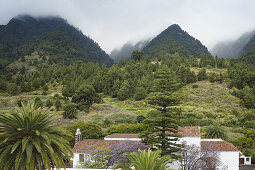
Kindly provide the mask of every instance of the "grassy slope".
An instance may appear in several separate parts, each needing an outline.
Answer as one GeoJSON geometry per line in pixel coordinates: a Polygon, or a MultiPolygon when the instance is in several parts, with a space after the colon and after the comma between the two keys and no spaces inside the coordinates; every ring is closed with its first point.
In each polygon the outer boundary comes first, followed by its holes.
{"type": "MultiPolygon", "coordinates": [[[[234,108],[241,112],[242,112],[242,108],[240,106],[240,100],[232,95],[231,94],[231,90],[227,88],[226,84],[212,83],[205,81],[195,83],[182,87],[182,92],[184,96],[184,101],[180,106],[185,114],[196,116],[194,117],[201,120],[204,119],[209,119],[218,121],[222,123],[228,121],[231,116],[231,110],[234,108]],[[197,88],[193,88],[194,84],[198,86],[197,88]]],[[[87,121],[91,121],[102,124],[105,118],[109,118],[111,122],[120,123],[125,122],[132,123],[136,121],[136,116],[140,114],[145,115],[149,111],[153,109],[143,101],[131,101],[133,100],[121,101],[108,97],[104,97],[104,102],[101,104],[95,104],[92,106],[93,112],[89,117],[85,117],[87,113],[79,112],[78,118],[87,121]]],[[[22,98],[25,99],[32,99],[36,97],[36,96],[40,97],[44,104],[48,98],[52,98],[56,93],[61,94],[61,86],[49,86],[49,90],[48,95],[39,95],[43,92],[40,90],[16,96],[0,95],[0,112],[4,112],[13,109],[16,105],[17,101],[22,98]]],[[[231,140],[239,138],[242,134],[239,133],[239,127],[234,128],[224,127],[227,131],[228,135],[231,140]]],[[[64,111],[58,111],[57,113],[61,118],[61,113],[64,111]]],[[[64,105],[64,101],[62,101],[62,105],[64,105]]],[[[202,130],[203,133],[203,127],[202,130]]]]}
{"type": "Polygon", "coordinates": [[[187,112],[191,112],[197,114],[207,114],[205,113],[220,114],[228,113],[234,108],[238,108],[236,109],[241,110],[240,103],[240,99],[232,95],[231,94],[231,90],[227,88],[226,84],[212,83],[211,83],[207,81],[199,81],[201,82],[194,83],[186,86],[182,88],[182,92],[185,97],[183,104],[181,105],[184,111],[187,112]],[[197,88],[193,88],[194,84],[195,85],[199,86],[197,88]]]}
{"type": "MultiPolygon", "coordinates": [[[[240,112],[243,112],[243,108],[240,105],[240,99],[236,97],[231,94],[231,90],[228,88],[226,84],[212,83],[205,81],[199,81],[201,82],[194,83],[186,86],[182,88],[183,94],[185,97],[184,102],[180,105],[185,114],[190,114],[196,115],[196,118],[201,119],[208,119],[219,122],[223,124],[229,121],[233,116],[231,112],[234,108],[240,112]],[[193,85],[197,85],[199,88],[193,88],[193,85]]],[[[224,128],[227,134],[228,140],[237,140],[243,135],[240,133],[241,127],[230,127],[226,125],[222,128],[224,128]]],[[[204,129],[202,127],[202,134],[204,129]]]]}

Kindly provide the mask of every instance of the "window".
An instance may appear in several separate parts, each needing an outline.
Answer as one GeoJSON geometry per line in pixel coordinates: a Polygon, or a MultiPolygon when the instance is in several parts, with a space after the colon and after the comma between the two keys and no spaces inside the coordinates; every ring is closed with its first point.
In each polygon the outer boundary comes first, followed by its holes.
{"type": "Polygon", "coordinates": [[[84,162],[84,154],[79,154],[79,162],[84,162]]]}
{"type": "Polygon", "coordinates": [[[250,160],[250,158],[246,158],[246,162],[249,162],[250,160]]]}

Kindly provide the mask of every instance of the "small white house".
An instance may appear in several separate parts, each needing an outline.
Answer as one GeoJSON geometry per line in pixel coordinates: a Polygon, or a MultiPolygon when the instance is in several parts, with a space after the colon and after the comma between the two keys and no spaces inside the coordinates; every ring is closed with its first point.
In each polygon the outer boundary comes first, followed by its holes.
{"type": "Polygon", "coordinates": [[[210,149],[218,153],[221,163],[222,164],[217,167],[218,169],[231,170],[239,170],[239,153],[240,151],[231,143],[225,141],[221,139],[202,139],[201,142],[201,148],[204,150],[210,149]]]}
{"type": "Polygon", "coordinates": [[[251,157],[248,157],[244,156],[240,151],[239,156],[239,164],[242,165],[251,165],[251,157]]]}
{"type": "Polygon", "coordinates": [[[97,149],[102,147],[107,148],[108,148],[114,145],[123,143],[123,141],[112,140],[108,140],[92,139],[85,139],[81,141],[79,141],[77,142],[74,147],[73,150],[74,155],[73,160],[73,168],[78,168],[76,167],[80,165],[80,162],[83,162],[90,159],[90,153],[91,149],[97,149]]]}

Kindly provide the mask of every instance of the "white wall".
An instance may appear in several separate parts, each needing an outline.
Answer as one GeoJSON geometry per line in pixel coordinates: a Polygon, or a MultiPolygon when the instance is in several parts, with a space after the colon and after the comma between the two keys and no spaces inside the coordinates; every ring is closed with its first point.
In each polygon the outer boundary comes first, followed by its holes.
{"type": "Polygon", "coordinates": [[[124,140],[137,141],[141,141],[141,139],[139,138],[104,138],[104,140],[120,140],[120,141],[124,140]]]}
{"type": "Polygon", "coordinates": [[[77,165],[78,167],[79,157],[79,153],[74,153],[73,162],[73,167],[74,169],[77,165]]]}
{"type": "Polygon", "coordinates": [[[199,147],[200,147],[201,143],[201,137],[182,137],[184,138],[180,138],[180,142],[184,142],[184,140],[187,144],[188,145],[195,145],[199,147]]]}
{"type": "Polygon", "coordinates": [[[72,160],[73,160],[73,168],[77,168],[77,167],[79,164],[79,154],[84,154],[84,159],[88,161],[88,160],[92,159],[90,158],[90,154],[78,153],[74,153],[74,156],[72,160]]]}
{"type": "MultiPolygon", "coordinates": [[[[200,145],[201,141],[201,137],[183,137],[178,139],[180,140],[175,143],[182,144],[184,142],[188,145],[195,145],[199,147],[200,147],[201,143],[200,145]]],[[[169,168],[178,169],[182,168],[180,166],[180,165],[179,161],[176,161],[176,160],[172,162],[167,165],[169,168]]]]}
{"type": "Polygon", "coordinates": [[[219,156],[221,161],[221,165],[218,167],[216,168],[227,170],[239,170],[239,152],[237,151],[223,151],[225,152],[221,151],[223,152],[219,152],[219,156]]]}

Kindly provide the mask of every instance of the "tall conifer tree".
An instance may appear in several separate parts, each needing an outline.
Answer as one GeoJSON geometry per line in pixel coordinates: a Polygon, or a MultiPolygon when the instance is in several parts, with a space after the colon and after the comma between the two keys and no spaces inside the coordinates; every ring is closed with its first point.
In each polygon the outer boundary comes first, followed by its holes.
{"type": "Polygon", "coordinates": [[[158,70],[155,74],[155,78],[153,84],[152,91],[149,95],[147,99],[149,104],[151,104],[156,110],[149,113],[147,117],[144,121],[144,124],[148,125],[149,128],[141,134],[144,143],[151,145],[153,150],[162,149],[162,155],[168,155],[175,156],[174,153],[179,150],[179,145],[174,142],[178,140],[177,131],[178,133],[178,118],[177,118],[180,113],[180,109],[176,107],[180,102],[181,98],[177,91],[179,87],[179,83],[177,82],[175,77],[173,73],[168,68],[163,66],[162,68],[158,70]]]}

